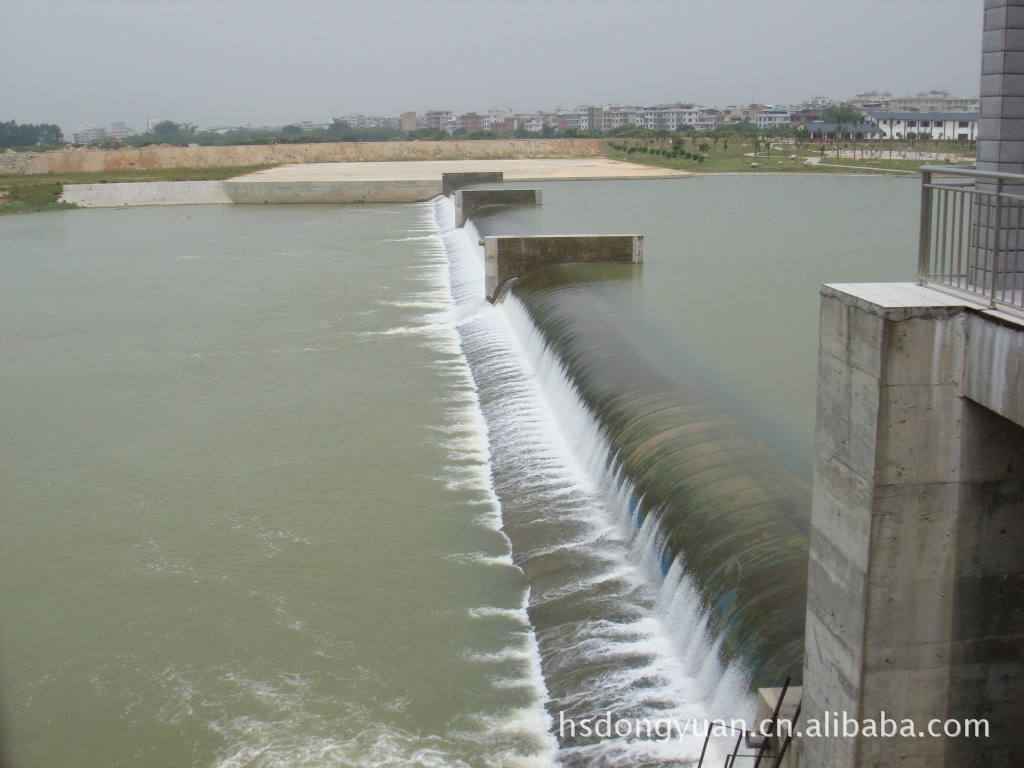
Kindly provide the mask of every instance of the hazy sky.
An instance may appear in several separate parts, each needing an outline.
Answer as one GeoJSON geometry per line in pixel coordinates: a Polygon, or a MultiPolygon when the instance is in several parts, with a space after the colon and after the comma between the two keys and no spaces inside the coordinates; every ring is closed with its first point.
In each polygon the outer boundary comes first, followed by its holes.
{"type": "Polygon", "coordinates": [[[481,112],[500,104],[525,112],[586,103],[653,104],[683,100],[714,107],[754,102],[791,104],[819,94],[843,99],[865,90],[888,90],[897,96],[938,89],[975,97],[979,84],[984,0],[287,0],[0,0],[0,120],[58,123],[67,136],[85,121],[102,127],[119,120],[141,129],[148,115],[206,126],[230,124],[282,124],[304,120],[319,122],[354,112],[389,115],[432,109],[481,112]]]}

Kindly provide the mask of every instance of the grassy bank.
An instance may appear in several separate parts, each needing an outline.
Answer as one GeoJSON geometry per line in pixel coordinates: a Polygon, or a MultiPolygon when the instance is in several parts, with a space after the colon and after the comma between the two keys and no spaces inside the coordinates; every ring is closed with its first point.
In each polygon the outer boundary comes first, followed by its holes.
{"type": "MultiPolygon", "coordinates": [[[[886,173],[917,173],[923,164],[944,164],[946,160],[900,157],[908,152],[897,150],[891,160],[886,152],[880,153],[847,145],[837,161],[834,149],[821,153],[819,144],[806,143],[801,146],[791,142],[773,142],[769,151],[763,142],[756,157],[754,142],[736,138],[713,143],[699,136],[696,142],[689,138],[677,139],[689,157],[666,154],[674,145],[662,140],[615,140],[603,142],[603,148],[608,158],[651,166],[683,170],[698,173],[886,173]],[[623,146],[636,149],[632,152],[621,150],[623,146]]],[[[973,160],[956,158],[952,165],[970,164],[973,160]]]]}
{"type": "Polygon", "coordinates": [[[129,182],[188,181],[223,180],[273,166],[262,165],[258,166],[203,168],[190,168],[35,175],[0,175],[0,215],[58,210],[75,206],[58,202],[65,184],[87,184],[129,182]]]}

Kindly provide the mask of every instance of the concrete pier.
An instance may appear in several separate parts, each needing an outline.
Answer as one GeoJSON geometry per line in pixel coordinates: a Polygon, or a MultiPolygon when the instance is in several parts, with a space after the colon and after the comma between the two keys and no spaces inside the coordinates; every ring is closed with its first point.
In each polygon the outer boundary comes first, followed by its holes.
{"type": "Polygon", "coordinates": [[[503,183],[504,175],[502,171],[476,171],[474,172],[447,172],[442,174],[442,194],[449,198],[458,188],[478,184],[503,183]]]}
{"type": "Polygon", "coordinates": [[[474,212],[489,206],[510,205],[540,205],[542,198],[541,189],[485,189],[483,190],[459,190],[455,191],[456,225],[461,228],[474,212]]]}
{"type": "MultiPolygon", "coordinates": [[[[824,286],[822,290],[814,473],[802,707],[804,737],[797,744],[801,767],[828,768],[1017,766],[1022,762],[1019,730],[1024,688],[1024,393],[1024,318],[1015,307],[999,312],[977,293],[899,283],[824,286]],[[842,723],[843,731],[820,736],[822,722],[842,723]],[[818,724],[818,736],[807,735],[812,723],[818,724]]],[[[1024,167],[1024,0],[985,0],[978,171],[1019,175],[978,179],[970,240],[979,256],[970,287],[991,285],[995,275],[1016,286],[1021,244],[995,204],[997,191],[1019,195],[1024,167]]],[[[922,198],[922,254],[928,244],[928,197],[922,198]]]]}
{"type": "Polygon", "coordinates": [[[629,235],[574,235],[525,237],[503,236],[488,237],[484,238],[486,294],[488,299],[493,302],[499,295],[505,283],[528,272],[545,266],[580,263],[643,263],[643,235],[629,235]]]}
{"type": "Polygon", "coordinates": [[[800,747],[803,766],[837,768],[880,766],[1015,766],[1021,703],[1024,691],[1024,511],[1024,323],[933,289],[912,284],[825,285],[822,293],[816,438],[802,719],[805,724],[834,716],[879,722],[883,712],[902,726],[908,721],[915,736],[804,738],[800,747]],[[945,735],[942,722],[987,719],[989,738],[945,735]]]}

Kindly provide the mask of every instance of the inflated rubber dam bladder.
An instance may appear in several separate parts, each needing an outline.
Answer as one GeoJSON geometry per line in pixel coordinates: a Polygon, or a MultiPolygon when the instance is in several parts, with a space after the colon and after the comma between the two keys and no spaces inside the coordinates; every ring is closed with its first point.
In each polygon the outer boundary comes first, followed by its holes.
{"type": "Polygon", "coordinates": [[[491,237],[472,220],[456,229],[454,200],[436,199],[435,213],[449,263],[453,314],[487,428],[490,471],[513,561],[526,574],[530,587],[527,609],[546,690],[545,698],[562,765],[692,764],[698,759],[704,742],[698,723],[718,718],[755,717],[755,689],[801,677],[810,500],[809,488],[791,476],[761,443],[746,435],[740,424],[664,360],[664,352],[625,306],[608,299],[601,285],[639,279],[643,253],[641,236],[491,237]],[[672,738],[608,738],[567,725],[604,718],[689,724],[698,730],[672,738]],[[508,259],[520,272],[514,275],[497,271],[502,243],[516,243],[514,253],[552,255],[561,249],[565,261],[508,259]],[[590,247],[603,241],[613,256],[609,256],[590,247]]]}

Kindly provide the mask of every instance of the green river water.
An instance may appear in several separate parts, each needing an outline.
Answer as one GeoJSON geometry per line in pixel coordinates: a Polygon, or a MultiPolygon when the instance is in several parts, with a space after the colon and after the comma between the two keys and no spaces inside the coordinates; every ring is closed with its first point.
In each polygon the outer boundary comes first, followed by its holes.
{"type": "MultiPolygon", "coordinates": [[[[518,333],[502,309],[452,299],[451,247],[439,234],[437,204],[388,206],[215,206],[55,212],[0,219],[0,735],[10,768],[64,766],[248,766],[549,765],[559,757],[535,635],[525,609],[529,585],[503,533],[487,439],[500,425],[485,422],[477,394],[515,419],[517,405],[501,406],[501,382],[487,384],[463,353],[462,338],[486,348],[490,333],[518,333]],[[475,314],[497,324],[479,332],[464,324],[475,314]]],[[[642,319],[670,364],[702,384],[801,479],[810,481],[818,283],[911,278],[917,182],[903,179],[718,177],[677,181],[548,183],[541,209],[482,216],[480,229],[547,232],[639,232],[646,235],[645,263],[636,280],[608,282],[601,291],[642,319]]],[[[556,403],[535,436],[561,444],[556,403]]],[[[678,651],[658,628],[652,653],[669,659],[678,651]]],[[[629,749],[604,756],[608,764],[633,764],[629,749]]],[[[651,601],[649,621],[676,624],[651,601]]],[[[687,654],[710,654],[699,642],[687,654]]]]}

